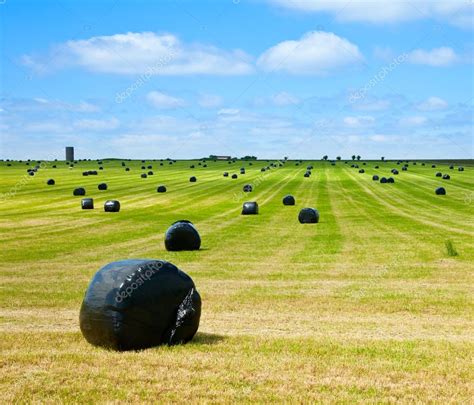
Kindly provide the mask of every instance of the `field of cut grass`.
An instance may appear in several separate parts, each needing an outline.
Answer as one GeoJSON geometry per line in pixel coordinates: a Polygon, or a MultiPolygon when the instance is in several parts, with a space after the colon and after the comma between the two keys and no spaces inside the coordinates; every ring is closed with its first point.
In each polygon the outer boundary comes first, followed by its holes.
{"type": "Polygon", "coordinates": [[[196,402],[402,402],[470,403],[474,394],[473,351],[474,168],[464,161],[465,171],[450,170],[446,164],[411,165],[405,173],[396,162],[357,162],[367,172],[363,174],[343,162],[304,162],[297,166],[293,160],[262,173],[260,169],[271,162],[208,162],[205,169],[196,161],[152,162],[154,175],[142,180],[139,160],[127,162],[132,171],[125,172],[120,160],[104,160],[98,175],[82,177],[83,170],[98,170],[97,161],[79,162],[71,169],[63,162],[45,162],[35,176],[27,176],[25,162],[0,162],[0,332],[1,364],[0,393],[3,402],[107,402],[111,401],[196,402]],[[203,299],[201,325],[193,341],[186,345],[119,353],[91,347],[80,334],[78,317],[83,295],[94,272],[109,262],[129,258],[152,258],[169,260],[193,278],[203,299]],[[179,219],[192,220],[202,236],[202,250],[190,252],[167,252],[162,241],[168,225],[179,219]],[[300,225],[297,219],[299,209],[306,206],[318,208],[321,217],[319,225],[300,225]],[[72,197],[72,189],[83,185],[95,202],[96,210],[80,210],[80,197],[72,197]],[[240,216],[243,201],[258,201],[261,210],[259,216],[240,216]],[[395,166],[400,172],[393,185],[372,182],[372,174],[387,176],[395,166]],[[104,213],[102,206],[106,199],[119,199],[122,207],[119,213],[104,213]],[[296,207],[283,206],[281,200],[288,192],[296,196],[296,207]],[[235,179],[222,177],[222,172],[237,173],[242,165],[248,172],[235,179]],[[255,183],[254,191],[246,196],[241,191],[245,183],[255,183]],[[307,164],[315,165],[311,178],[303,178],[307,164]],[[450,181],[435,177],[436,170],[452,175],[450,181]],[[447,196],[435,196],[437,186],[445,186],[447,196]],[[157,194],[156,186],[166,184],[168,193],[157,194]],[[108,191],[97,191],[99,182],[108,182],[108,191]],[[55,186],[45,185],[48,178],[55,178],[55,186]],[[192,174],[199,179],[194,184],[187,181],[192,174]]]}

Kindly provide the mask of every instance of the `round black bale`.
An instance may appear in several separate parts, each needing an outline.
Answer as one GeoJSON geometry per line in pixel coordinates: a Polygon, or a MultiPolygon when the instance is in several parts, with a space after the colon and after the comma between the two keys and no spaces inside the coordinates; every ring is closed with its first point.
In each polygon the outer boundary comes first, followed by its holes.
{"type": "Polygon", "coordinates": [[[364,169],[360,169],[359,172],[360,173],[365,173],[365,170],[364,169]]]}
{"type": "Polygon", "coordinates": [[[99,170],[103,170],[103,167],[101,166],[100,165],[99,170]]]}
{"type": "Polygon", "coordinates": [[[80,187],[73,190],[73,196],[82,196],[86,195],[86,190],[84,188],[80,187]]]}
{"type": "Polygon", "coordinates": [[[99,270],[92,279],[85,294],[80,311],[80,328],[83,335],[90,344],[119,351],[144,349],[165,344],[170,345],[186,343],[193,338],[198,329],[201,311],[201,298],[192,279],[172,264],[163,260],[141,259],[133,259],[110,263],[99,270]]]}
{"type": "Polygon", "coordinates": [[[391,172],[392,174],[397,175],[399,174],[398,170],[396,169],[392,169],[391,172]]]}
{"type": "Polygon", "coordinates": [[[165,193],[167,190],[165,186],[163,185],[161,185],[157,187],[157,192],[160,193],[165,193]]]}
{"type": "Polygon", "coordinates": [[[383,176],[380,180],[380,183],[385,184],[383,183],[387,183],[387,179],[384,177],[383,176]]]}
{"type": "Polygon", "coordinates": [[[450,179],[450,175],[448,174],[444,174],[442,178],[446,180],[449,180],[450,179]]]}
{"type": "Polygon", "coordinates": [[[283,205],[287,206],[291,206],[295,205],[295,200],[294,196],[290,195],[285,195],[283,199],[283,205]]]}
{"type": "Polygon", "coordinates": [[[378,181],[379,180],[379,176],[377,175],[373,175],[372,180],[374,181],[378,181]]]}
{"type": "Polygon", "coordinates": [[[98,175],[98,172],[94,170],[92,170],[88,172],[90,176],[91,175],[98,175]]]}
{"type": "Polygon", "coordinates": [[[126,172],[130,171],[130,168],[126,167],[128,168],[125,168],[125,171],[128,171],[126,172]]]}
{"type": "Polygon", "coordinates": [[[267,170],[265,168],[260,168],[262,169],[259,171],[264,172],[267,170]]]}
{"type": "Polygon", "coordinates": [[[160,163],[160,166],[163,166],[164,164],[165,163],[160,163]]]}
{"type": "Polygon", "coordinates": [[[441,187],[439,187],[435,190],[435,194],[438,195],[446,195],[446,192],[445,188],[441,187]]]}
{"type": "Polygon", "coordinates": [[[425,163],[421,163],[422,166],[425,166],[425,163]]]}
{"type": "Polygon", "coordinates": [[[7,166],[10,167],[13,165],[10,163],[8,163],[7,166]]]}
{"type": "Polygon", "coordinates": [[[148,169],[152,169],[152,165],[148,165],[147,168],[148,169]]]}
{"type": "Polygon", "coordinates": [[[241,168],[240,170],[240,174],[245,174],[246,172],[244,168],[241,168]]]}
{"type": "Polygon", "coordinates": [[[83,176],[88,176],[89,174],[89,172],[87,171],[85,171],[83,172],[82,173],[83,176]]]}
{"type": "Polygon", "coordinates": [[[52,168],[57,168],[57,165],[53,165],[52,168]]]}
{"type": "Polygon", "coordinates": [[[442,177],[442,173],[440,172],[438,172],[434,175],[437,177],[442,177]]]}
{"type": "Polygon", "coordinates": [[[234,174],[230,177],[233,179],[237,179],[238,178],[237,174],[234,174]]]}
{"type": "Polygon", "coordinates": [[[251,184],[247,184],[243,186],[243,191],[246,192],[252,192],[253,188],[251,184]]]}
{"type": "Polygon", "coordinates": [[[191,169],[195,168],[195,165],[190,165],[190,168],[193,168],[191,169]]]}
{"type": "Polygon", "coordinates": [[[201,239],[199,234],[196,228],[190,221],[186,220],[180,220],[175,222],[170,226],[166,232],[165,237],[165,246],[168,251],[199,250],[201,243],[201,239]]]}
{"type": "Polygon", "coordinates": [[[436,168],[436,165],[434,164],[430,167],[435,168],[436,168]]]}
{"type": "Polygon", "coordinates": [[[453,170],[451,169],[454,169],[454,165],[450,165],[449,168],[449,169],[453,170]]]}
{"type": "Polygon", "coordinates": [[[146,167],[145,166],[141,166],[141,170],[146,170],[146,167]]]}
{"type": "Polygon", "coordinates": [[[224,172],[223,175],[223,177],[228,177],[229,175],[229,173],[228,172],[224,172]]]}
{"type": "Polygon", "coordinates": [[[458,166],[458,171],[464,171],[464,167],[460,166],[459,168],[458,166]]]}
{"type": "Polygon", "coordinates": [[[190,177],[189,181],[192,182],[196,182],[197,180],[198,179],[194,176],[190,177]]]}
{"type": "Polygon", "coordinates": [[[91,198],[85,198],[81,200],[81,208],[84,209],[94,209],[93,199],[91,198]]]}
{"type": "Polygon", "coordinates": [[[147,178],[147,174],[146,173],[142,173],[141,176],[141,178],[147,178]]]}
{"type": "Polygon", "coordinates": [[[402,166],[402,171],[407,171],[408,168],[405,166],[403,168],[402,166]]]}
{"type": "Polygon", "coordinates": [[[387,183],[395,183],[395,181],[393,177],[389,177],[387,180],[387,183]]]}
{"type": "Polygon", "coordinates": [[[309,178],[311,174],[310,172],[305,172],[304,176],[305,178],[309,178]]]}
{"type": "Polygon", "coordinates": [[[204,163],[203,168],[206,168],[207,166],[207,164],[205,164],[204,163]]]}
{"type": "Polygon", "coordinates": [[[98,190],[104,191],[102,190],[107,190],[108,187],[106,183],[100,183],[98,186],[98,190]]]}
{"type": "Polygon", "coordinates": [[[120,202],[116,200],[107,200],[104,204],[104,211],[107,212],[119,212],[120,210],[120,202]]]}
{"type": "Polygon", "coordinates": [[[55,185],[55,180],[53,179],[48,179],[47,181],[47,185],[55,185]]]}
{"type": "Polygon", "coordinates": [[[244,202],[241,214],[244,215],[257,215],[259,211],[258,203],[256,202],[244,202]]]}
{"type": "Polygon", "coordinates": [[[302,209],[301,209],[298,216],[298,219],[301,224],[310,223],[318,223],[319,221],[319,213],[316,209],[307,207],[302,209]]]}
{"type": "Polygon", "coordinates": [[[379,169],[379,166],[374,166],[375,169],[379,169]]]}
{"type": "Polygon", "coordinates": [[[125,167],[126,166],[125,162],[121,162],[122,167],[125,167]]]}
{"type": "Polygon", "coordinates": [[[150,177],[150,175],[154,175],[153,171],[148,171],[148,173],[147,173],[150,177]]]}

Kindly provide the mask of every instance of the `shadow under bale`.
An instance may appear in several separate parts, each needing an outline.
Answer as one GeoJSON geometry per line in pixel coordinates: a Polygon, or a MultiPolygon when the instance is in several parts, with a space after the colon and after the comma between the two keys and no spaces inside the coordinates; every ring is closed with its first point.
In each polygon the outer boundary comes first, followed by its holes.
{"type": "Polygon", "coordinates": [[[53,179],[48,179],[47,181],[47,185],[55,185],[55,180],[53,179]]]}
{"type": "Polygon", "coordinates": [[[94,205],[93,200],[92,198],[85,198],[81,200],[81,208],[84,209],[94,209],[94,205]]]}
{"type": "Polygon", "coordinates": [[[98,190],[99,190],[103,191],[108,189],[108,187],[106,183],[100,183],[98,186],[98,190]]]}
{"type": "Polygon", "coordinates": [[[241,214],[244,215],[257,215],[259,211],[258,203],[256,202],[244,202],[241,214]]]}
{"type": "Polygon", "coordinates": [[[86,190],[82,187],[80,187],[73,190],[73,196],[84,196],[86,194],[86,190]]]}
{"type": "Polygon", "coordinates": [[[286,195],[285,197],[284,195],[283,201],[282,199],[283,205],[288,206],[294,206],[296,202],[294,196],[290,195],[286,195]]]}
{"type": "Polygon", "coordinates": [[[201,312],[201,298],[192,279],[172,264],[163,260],[133,259],[110,263],[97,272],[88,286],[80,311],[80,328],[83,335],[90,344],[119,351],[143,349],[165,344],[172,345],[185,343],[191,340],[198,330],[201,312]]]}
{"type": "Polygon", "coordinates": [[[168,190],[167,189],[164,185],[161,185],[157,187],[157,192],[160,193],[164,193],[168,190]]]}
{"type": "Polygon", "coordinates": [[[302,209],[301,209],[298,216],[298,219],[301,224],[312,223],[318,223],[319,221],[319,213],[316,209],[307,207],[302,209]]]}
{"type": "Polygon", "coordinates": [[[446,195],[446,191],[444,187],[438,187],[437,189],[436,187],[435,194],[438,195],[446,195]]]}
{"type": "Polygon", "coordinates": [[[104,204],[104,211],[107,212],[119,212],[120,210],[120,202],[116,200],[107,200],[104,204]]]}
{"type": "Polygon", "coordinates": [[[197,230],[191,222],[187,220],[180,220],[175,222],[170,226],[166,232],[165,237],[165,246],[168,251],[199,250],[201,244],[201,239],[199,234],[197,230]]]}

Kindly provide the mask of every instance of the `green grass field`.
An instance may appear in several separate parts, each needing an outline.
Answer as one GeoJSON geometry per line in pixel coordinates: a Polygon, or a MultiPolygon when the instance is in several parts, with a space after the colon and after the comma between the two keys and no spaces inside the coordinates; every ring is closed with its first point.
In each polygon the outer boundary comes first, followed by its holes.
{"type": "Polygon", "coordinates": [[[82,171],[99,168],[96,162],[80,162],[71,170],[62,162],[48,162],[34,177],[26,176],[26,163],[0,162],[1,298],[0,308],[1,402],[107,402],[111,401],[290,402],[402,402],[473,403],[473,245],[474,167],[466,165],[464,173],[449,169],[447,164],[409,166],[407,173],[393,162],[367,162],[365,175],[339,161],[335,167],[326,162],[291,162],[263,173],[259,171],[268,162],[208,162],[207,169],[197,165],[197,161],[179,161],[175,164],[152,162],[155,175],[141,180],[140,161],[127,162],[132,170],[126,173],[118,160],[104,160],[104,170],[97,176],[82,177],[82,171]],[[107,262],[129,258],[167,259],[192,276],[203,299],[200,331],[188,345],[119,353],[91,347],[80,334],[78,317],[83,295],[93,274],[107,262]],[[200,252],[167,252],[162,241],[168,225],[179,219],[190,219],[203,237],[200,252]],[[300,207],[316,207],[322,216],[319,225],[300,225],[297,218],[300,207]],[[80,210],[80,197],[72,197],[73,187],[84,186],[97,207],[94,211],[80,210]],[[247,200],[259,202],[259,216],[240,216],[241,204],[247,200]],[[401,171],[393,185],[371,181],[372,174],[388,176],[395,166],[401,171]],[[119,199],[122,206],[120,213],[104,213],[102,206],[106,199],[119,199]],[[289,192],[298,200],[295,207],[282,206],[281,199],[289,192]],[[243,165],[248,171],[235,180],[221,176],[224,170],[236,174],[243,165]],[[240,191],[245,183],[256,183],[254,191],[245,197],[240,191]],[[302,177],[308,163],[315,165],[311,178],[302,177]],[[434,191],[440,184],[446,188],[447,196],[436,196],[434,191]],[[451,174],[451,181],[435,177],[435,171],[451,174]],[[108,182],[109,191],[97,191],[99,182],[108,182]],[[169,192],[159,195],[155,188],[164,183],[169,192]],[[56,179],[56,186],[46,186],[48,177],[56,179]],[[192,174],[198,177],[197,184],[187,181],[192,174]]]}

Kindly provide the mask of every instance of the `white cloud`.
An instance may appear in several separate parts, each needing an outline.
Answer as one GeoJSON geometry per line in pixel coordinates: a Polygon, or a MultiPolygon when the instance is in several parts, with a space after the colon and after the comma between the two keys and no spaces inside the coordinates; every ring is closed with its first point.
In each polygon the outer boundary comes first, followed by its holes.
{"type": "Polygon", "coordinates": [[[23,63],[41,73],[61,68],[78,66],[93,72],[121,74],[168,75],[214,74],[219,75],[234,75],[247,74],[252,72],[251,58],[241,50],[226,51],[213,46],[201,44],[185,44],[177,37],[171,34],[158,34],[151,32],[145,32],[137,33],[129,32],[125,34],[92,37],[85,40],[72,40],[53,47],[49,53],[41,56],[23,55],[23,63]]]}
{"type": "Polygon", "coordinates": [[[213,108],[217,107],[221,105],[223,101],[221,96],[210,94],[201,94],[199,98],[198,103],[201,107],[206,108],[213,108]]]}
{"type": "Polygon", "coordinates": [[[271,99],[272,99],[273,104],[277,105],[275,106],[280,106],[295,105],[300,103],[300,99],[286,92],[279,92],[281,93],[274,94],[271,99]]]}
{"type": "Polygon", "coordinates": [[[83,119],[75,121],[73,125],[76,129],[80,129],[94,131],[106,131],[113,130],[119,127],[120,123],[119,120],[114,117],[110,119],[83,119]]]}
{"type": "Polygon", "coordinates": [[[352,65],[360,63],[363,59],[358,47],[347,40],[329,32],[316,31],[307,33],[299,40],[290,40],[284,41],[266,50],[259,58],[256,65],[265,71],[282,71],[294,74],[307,74],[324,75],[330,73],[335,69],[348,65],[352,65]]]}
{"type": "Polygon", "coordinates": [[[408,55],[407,59],[410,63],[426,65],[438,67],[447,66],[451,65],[459,61],[460,59],[453,49],[448,47],[442,47],[429,50],[418,49],[411,51],[408,55]]]}
{"type": "Polygon", "coordinates": [[[444,100],[438,97],[430,97],[418,105],[417,104],[417,109],[421,110],[422,111],[434,111],[446,109],[448,107],[448,103],[444,100]]]}
{"type": "Polygon", "coordinates": [[[408,117],[400,118],[399,123],[400,125],[405,126],[413,127],[420,126],[424,125],[427,121],[427,118],[423,116],[412,116],[408,117]]]}
{"type": "Polygon", "coordinates": [[[366,22],[378,24],[410,21],[431,18],[439,20],[445,20],[457,26],[468,28],[472,28],[473,21],[471,3],[465,0],[395,0],[366,0],[358,1],[336,0],[268,0],[269,2],[279,6],[303,12],[320,13],[320,12],[332,14],[338,21],[347,21],[366,22]]]}
{"type": "Polygon", "coordinates": [[[225,109],[221,109],[218,111],[218,115],[238,115],[240,111],[239,109],[229,108],[223,108],[225,109]]]}
{"type": "Polygon", "coordinates": [[[98,112],[101,110],[99,106],[81,100],[79,103],[68,103],[58,100],[53,100],[39,97],[35,97],[30,99],[17,98],[1,99],[0,103],[5,110],[13,112],[14,111],[52,111],[57,112],[61,111],[83,113],[91,113],[98,112]]]}
{"type": "Polygon", "coordinates": [[[179,108],[185,106],[185,101],[179,98],[174,97],[161,92],[156,91],[152,91],[147,94],[147,99],[150,104],[154,107],[158,109],[172,109],[179,108]]]}
{"type": "Polygon", "coordinates": [[[346,116],[348,117],[344,117],[343,121],[345,126],[352,128],[358,128],[367,127],[373,125],[375,122],[375,118],[371,116],[346,116]]]}

